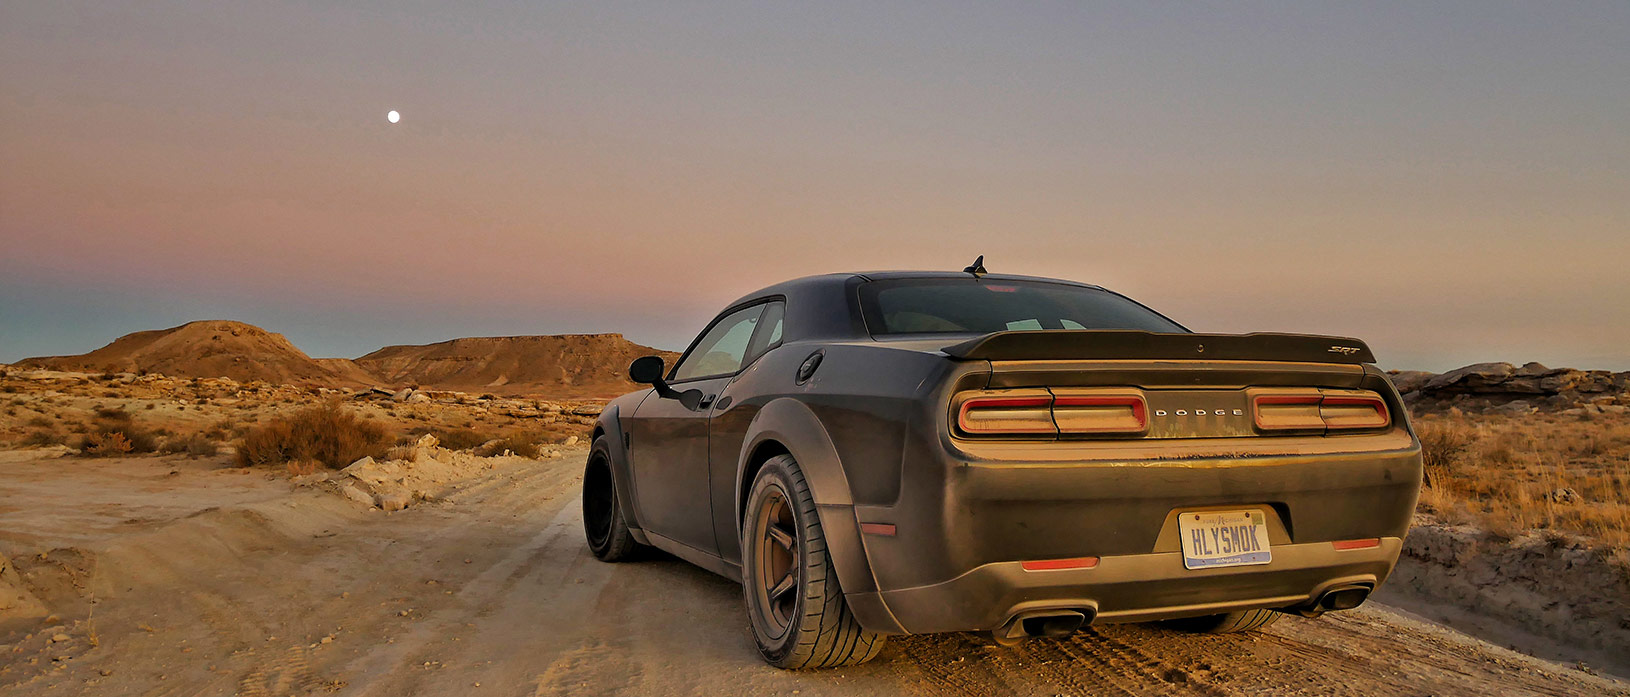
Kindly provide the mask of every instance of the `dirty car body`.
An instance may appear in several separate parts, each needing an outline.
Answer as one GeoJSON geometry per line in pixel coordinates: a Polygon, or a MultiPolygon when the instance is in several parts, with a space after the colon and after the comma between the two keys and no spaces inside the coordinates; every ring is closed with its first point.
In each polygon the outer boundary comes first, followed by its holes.
{"type": "Polygon", "coordinates": [[[1310,615],[1357,606],[1394,568],[1422,481],[1420,449],[1397,393],[1363,342],[1348,338],[1282,334],[1200,335],[1112,291],[1072,281],[975,273],[889,272],[824,275],[794,280],[751,293],[725,309],[653,387],[611,401],[595,428],[596,444],[628,536],[750,586],[763,563],[742,563],[756,550],[748,495],[766,462],[796,461],[813,503],[821,543],[852,621],[876,635],[981,630],[1009,638],[1063,633],[1083,624],[1209,617],[1266,609],[1310,615]]]}

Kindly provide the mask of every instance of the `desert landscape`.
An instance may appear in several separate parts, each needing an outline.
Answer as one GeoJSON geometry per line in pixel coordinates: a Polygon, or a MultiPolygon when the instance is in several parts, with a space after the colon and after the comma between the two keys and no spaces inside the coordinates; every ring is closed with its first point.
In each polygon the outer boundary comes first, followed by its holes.
{"type": "Polygon", "coordinates": [[[792,674],[761,665],[746,630],[737,586],[670,558],[620,566],[596,563],[582,543],[577,493],[589,429],[605,398],[633,388],[622,376],[630,358],[658,351],[609,335],[479,338],[381,349],[354,360],[311,358],[277,334],[243,323],[215,321],[129,335],[86,355],[28,359],[0,371],[0,694],[476,694],[1071,694],[1630,694],[1630,659],[1630,374],[1485,363],[1442,374],[1394,372],[1427,448],[1427,483],[1400,567],[1375,600],[1355,612],[1283,620],[1257,635],[1194,636],[1147,625],[1097,626],[1068,638],[1001,647],[979,634],[896,638],[877,662],[844,670],[792,674]]]}

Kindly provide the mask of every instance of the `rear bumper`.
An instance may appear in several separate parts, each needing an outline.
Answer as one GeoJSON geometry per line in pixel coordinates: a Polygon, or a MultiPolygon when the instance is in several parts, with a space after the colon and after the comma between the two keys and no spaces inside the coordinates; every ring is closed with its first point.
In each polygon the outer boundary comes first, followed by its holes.
{"type": "Polygon", "coordinates": [[[1139,621],[1218,613],[1237,609],[1310,607],[1326,590],[1343,585],[1380,585],[1394,567],[1418,497],[1421,468],[1419,446],[1403,433],[1405,447],[1384,451],[1148,460],[1009,462],[964,459],[936,447],[908,448],[904,487],[893,505],[856,504],[823,512],[852,529],[887,529],[891,534],[855,533],[855,545],[833,545],[865,569],[864,584],[845,584],[846,595],[862,624],[875,631],[909,633],[988,630],[1000,627],[1019,613],[1050,609],[1092,610],[1100,622],[1139,621]],[[1183,511],[1252,509],[1266,513],[1273,561],[1267,565],[1200,570],[1184,568],[1176,518],[1183,511]],[[1091,569],[1024,571],[1020,562],[1097,556],[1099,564],[1091,569]],[[1367,549],[1335,550],[1332,541],[1381,538],[1380,546],[1367,549]]]}
{"type": "Polygon", "coordinates": [[[1078,610],[1100,623],[1148,621],[1256,608],[1311,607],[1324,592],[1340,586],[1359,585],[1374,587],[1386,579],[1401,551],[1401,538],[1385,537],[1375,549],[1337,550],[1328,542],[1274,546],[1271,564],[1245,567],[1191,570],[1184,568],[1181,552],[1156,553],[1102,557],[1094,569],[1025,571],[1018,561],[984,564],[948,581],[919,587],[846,595],[859,614],[890,618],[879,630],[909,633],[988,630],[1000,628],[1018,615],[1047,610],[1078,610]]]}

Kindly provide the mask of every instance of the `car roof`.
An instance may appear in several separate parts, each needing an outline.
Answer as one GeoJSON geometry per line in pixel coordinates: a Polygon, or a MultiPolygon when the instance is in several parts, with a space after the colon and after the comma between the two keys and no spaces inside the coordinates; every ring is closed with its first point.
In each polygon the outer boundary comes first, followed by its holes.
{"type": "MultiPolygon", "coordinates": [[[[967,272],[889,270],[879,271],[833,273],[796,278],[766,287],[745,295],[727,307],[731,308],[778,295],[787,299],[787,313],[785,321],[785,340],[792,341],[811,339],[844,339],[869,337],[864,323],[852,301],[856,296],[852,289],[864,282],[910,279],[953,279],[970,277],[967,272]]],[[[998,281],[1025,281],[1056,283],[1103,290],[1100,286],[1062,279],[1006,274],[983,274],[981,279],[998,281]]]]}
{"type": "MultiPolygon", "coordinates": [[[[884,271],[842,272],[799,277],[763,288],[743,296],[730,306],[735,306],[752,300],[775,295],[784,295],[818,289],[842,288],[859,282],[907,279],[968,278],[968,272],[893,270],[884,271]]],[[[1022,275],[989,273],[979,277],[989,280],[1031,281],[1055,283],[1100,289],[1104,289],[1100,286],[1071,280],[1022,275]]]]}

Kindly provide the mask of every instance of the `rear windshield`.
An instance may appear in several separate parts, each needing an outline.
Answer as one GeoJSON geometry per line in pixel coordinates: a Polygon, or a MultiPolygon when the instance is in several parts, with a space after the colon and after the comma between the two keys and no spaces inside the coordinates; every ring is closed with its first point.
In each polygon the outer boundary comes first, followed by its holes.
{"type": "Polygon", "coordinates": [[[972,278],[904,279],[865,283],[859,287],[861,308],[871,335],[981,333],[1016,330],[1097,329],[1141,330],[1156,332],[1187,332],[1183,327],[1124,297],[1100,289],[1038,281],[998,281],[972,278]]]}

